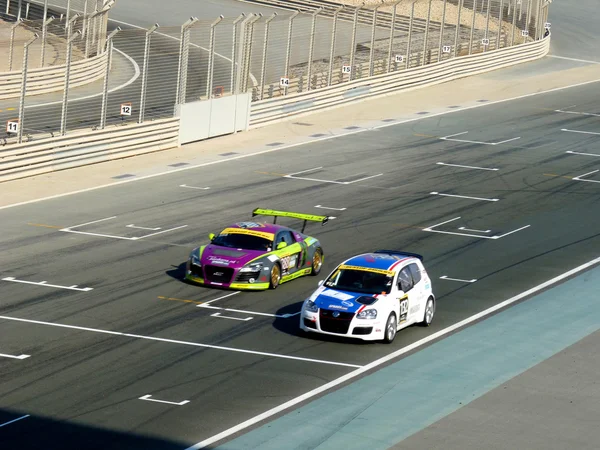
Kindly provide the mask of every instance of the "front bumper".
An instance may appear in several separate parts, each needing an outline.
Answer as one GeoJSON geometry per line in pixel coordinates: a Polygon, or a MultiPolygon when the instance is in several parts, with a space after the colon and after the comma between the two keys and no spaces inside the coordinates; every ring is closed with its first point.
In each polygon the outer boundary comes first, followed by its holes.
{"type": "Polygon", "coordinates": [[[358,319],[354,317],[350,320],[345,320],[341,319],[339,324],[334,321],[320,318],[320,312],[314,312],[306,311],[303,307],[300,317],[300,327],[303,331],[316,333],[371,341],[382,340],[384,337],[385,326],[380,319],[358,319]]]}
{"type": "Polygon", "coordinates": [[[189,260],[186,266],[185,279],[190,282],[205,286],[239,290],[247,290],[251,291],[262,290],[267,290],[270,286],[270,282],[256,282],[252,283],[235,281],[230,283],[224,283],[211,281],[206,279],[202,270],[196,267],[196,271],[192,272],[189,260]]]}

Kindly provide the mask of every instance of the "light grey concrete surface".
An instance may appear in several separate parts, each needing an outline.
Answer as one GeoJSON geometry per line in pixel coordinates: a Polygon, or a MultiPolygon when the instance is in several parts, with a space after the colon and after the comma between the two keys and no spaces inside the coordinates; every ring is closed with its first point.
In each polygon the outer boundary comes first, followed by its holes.
{"type": "Polygon", "coordinates": [[[461,450],[486,448],[491,450],[522,449],[536,450],[597,449],[600,441],[600,430],[597,425],[599,420],[600,388],[597,375],[600,365],[600,332],[596,332],[524,373],[512,379],[439,421],[408,438],[392,448],[396,450],[426,449],[437,450],[461,450]]]}

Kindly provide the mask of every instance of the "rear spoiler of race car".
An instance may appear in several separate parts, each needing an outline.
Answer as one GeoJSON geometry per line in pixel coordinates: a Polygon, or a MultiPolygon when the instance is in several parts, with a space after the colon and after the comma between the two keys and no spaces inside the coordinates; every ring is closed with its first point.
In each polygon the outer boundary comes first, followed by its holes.
{"type": "Polygon", "coordinates": [[[277,221],[277,217],[287,217],[299,219],[304,221],[303,226],[301,231],[303,234],[308,221],[312,221],[319,222],[323,225],[328,222],[329,218],[328,216],[323,216],[307,214],[293,212],[272,210],[267,209],[255,208],[252,213],[252,217],[259,215],[264,216],[270,216],[275,218],[273,222],[275,225],[277,221]]]}
{"type": "Polygon", "coordinates": [[[392,250],[376,250],[374,253],[386,254],[399,256],[408,257],[415,257],[422,261],[424,260],[423,256],[415,253],[405,252],[406,251],[392,250]]]}

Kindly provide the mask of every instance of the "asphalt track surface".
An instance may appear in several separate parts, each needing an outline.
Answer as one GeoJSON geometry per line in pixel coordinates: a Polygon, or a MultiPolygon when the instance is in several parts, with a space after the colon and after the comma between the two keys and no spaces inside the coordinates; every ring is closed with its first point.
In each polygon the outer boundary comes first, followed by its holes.
{"type": "Polygon", "coordinates": [[[31,356],[24,359],[0,358],[3,382],[0,391],[3,423],[27,414],[31,416],[2,428],[2,438],[9,448],[35,448],[42,438],[47,448],[184,448],[314,388],[596,257],[600,248],[597,201],[598,157],[565,152],[595,153],[598,137],[599,130],[596,119],[596,96],[585,86],[405,124],[357,133],[332,140],[207,167],[0,211],[2,286],[2,354],[31,356]],[[308,231],[322,240],[326,254],[325,271],[354,253],[386,247],[422,253],[432,277],[439,303],[435,322],[430,329],[414,327],[401,332],[392,346],[298,336],[298,317],[272,317],[298,313],[301,303],[316,286],[317,277],[303,278],[264,293],[243,293],[215,300],[228,294],[182,283],[182,267],[190,249],[229,223],[250,217],[250,211],[257,206],[336,215],[326,226],[311,226],[308,231]],[[185,404],[178,406],[139,399],[150,394],[155,399],[185,404]],[[294,179],[292,174],[313,169],[297,176],[321,181],[294,179]],[[318,209],[316,205],[347,209],[339,211],[318,209]],[[503,237],[488,239],[448,233],[503,237]],[[444,281],[441,276],[477,282],[444,281]],[[209,190],[181,188],[183,184],[209,190]]]}

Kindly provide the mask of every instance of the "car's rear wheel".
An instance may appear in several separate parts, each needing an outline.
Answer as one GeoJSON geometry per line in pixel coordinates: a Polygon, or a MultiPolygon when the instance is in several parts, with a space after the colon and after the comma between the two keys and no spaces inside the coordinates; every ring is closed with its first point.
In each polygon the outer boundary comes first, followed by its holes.
{"type": "Polygon", "coordinates": [[[392,343],[394,341],[397,331],[397,320],[395,314],[391,313],[387,319],[384,338],[384,342],[388,344],[392,343]]]}
{"type": "Polygon", "coordinates": [[[274,264],[271,270],[270,279],[270,289],[276,289],[280,283],[281,277],[281,270],[280,265],[276,263],[277,264],[274,264]]]}
{"type": "Polygon", "coordinates": [[[435,312],[435,302],[433,298],[434,297],[429,297],[426,303],[425,308],[423,320],[421,323],[422,326],[430,326],[433,320],[435,312]]]}
{"type": "Polygon", "coordinates": [[[319,274],[321,270],[323,263],[323,255],[322,251],[320,248],[316,249],[313,256],[312,265],[312,270],[311,275],[315,276],[319,274]]]}

